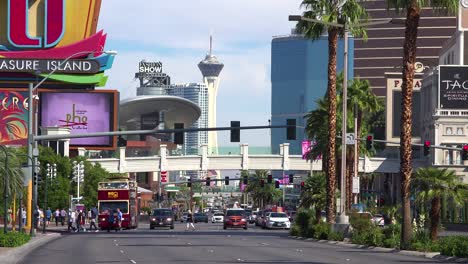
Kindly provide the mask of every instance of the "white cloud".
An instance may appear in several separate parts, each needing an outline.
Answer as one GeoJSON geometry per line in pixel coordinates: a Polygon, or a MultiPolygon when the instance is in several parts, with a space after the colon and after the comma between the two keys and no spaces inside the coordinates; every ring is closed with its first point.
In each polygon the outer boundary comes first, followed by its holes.
{"type": "MultiPolygon", "coordinates": [[[[103,1],[99,25],[108,35],[107,49],[114,49],[116,45],[120,51],[109,74],[110,78],[107,87],[121,90],[121,99],[134,96],[139,82],[133,79],[139,62],[141,59],[163,61],[163,71],[170,75],[172,83],[191,82],[201,82],[202,77],[197,65],[208,49],[208,34],[213,30],[215,38],[214,52],[225,66],[220,76],[221,80],[218,96],[218,126],[228,125],[230,120],[240,120],[242,125],[265,125],[271,114],[270,51],[271,36],[287,34],[294,23],[286,21],[289,14],[298,14],[300,1],[266,0],[239,0],[235,1],[219,0],[178,1],[144,0],[125,1],[121,0],[103,1]],[[145,47],[140,49],[135,47],[145,47]]],[[[254,145],[270,145],[269,131],[256,131],[242,132],[242,141],[254,145]]],[[[228,133],[219,133],[219,145],[229,145],[228,133]]]]}

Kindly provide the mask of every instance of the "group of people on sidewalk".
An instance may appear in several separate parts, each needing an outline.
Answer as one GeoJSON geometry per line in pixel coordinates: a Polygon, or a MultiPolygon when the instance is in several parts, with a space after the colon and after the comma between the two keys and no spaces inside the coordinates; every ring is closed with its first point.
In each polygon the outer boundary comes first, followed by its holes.
{"type": "Polygon", "coordinates": [[[98,232],[98,229],[96,225],[96,220],[98,216],[98,213],[96,208],[94,207],[88,211],[78,210],[72,211],[74,210],[69,210],[67,217],[68,217],[68,231],[71,232],[77,232],[86,231],[86,224],[90,223],[89,224],[89,231],[93,231],[98,232]]]}

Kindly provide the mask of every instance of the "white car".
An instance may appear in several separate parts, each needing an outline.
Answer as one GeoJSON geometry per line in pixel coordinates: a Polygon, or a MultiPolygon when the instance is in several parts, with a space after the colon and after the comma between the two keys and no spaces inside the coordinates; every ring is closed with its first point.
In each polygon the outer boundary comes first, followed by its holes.
{"type": "Polygon", "coordinates": [[[381,226],[381,227],[385,225],[384,219],[383,215],[379,214],[376,214],[372,216],[372,220],[371,220],[375,225],[380,226],[381,226]]]}
{"type": "Polygon", "coordinates": [[[211,220],[212,223],[223,223],[224,221],[224,214],[222,213],[214,213],[211,220]]]}
{"type": "Polygon", "coordinates": [[[267,212],[265,223],[266,223],[265,227],[268,229],[279,228],[286,229],[290,229],[291,225],[291,223],[286,213],[278,212],[269,212],[268,214],[267,212]]]}

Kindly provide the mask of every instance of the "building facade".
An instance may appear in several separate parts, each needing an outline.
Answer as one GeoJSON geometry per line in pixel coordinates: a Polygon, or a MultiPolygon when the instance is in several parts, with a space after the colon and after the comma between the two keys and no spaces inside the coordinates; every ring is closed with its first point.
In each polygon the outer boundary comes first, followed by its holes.
{"type": "MultiPolygon", "coordinates": [[[[299,35],[291,35],[287,36],[274,37],[271,45],[271,83],[272,87],[271,110],[272,115],[271,120],[271,125],[286,125],[286,119],[296,119],[297,128],[296,140],[286,140],[286,129],[271,129],[271,145],[272,153],[276,154],[279,153],[279,145],[286,142],[290,143],[290,154],[301,154],[302,150],[301,148],[302,140],[307,138],[304,133],[304,129],[306,122],[304,115],[315,108],[315,102],[325,95],[327,89],[328,63],[328,41],[326,36],[316,40],[307,39],[299,35]]],[[[349,43],[348,54],[349,58],[348,62],[348,78],[353,79],[353,38],[349,37],[349,43]]],[[[339,39],[337,54],[337,73],[341,72],[343,68],[343,56],[344,50],[343,41],[339,39]]]]}
{"type": "MultiPolygon", "coordinates": [[[[167,94],[180,97],[190,100],[199,106],[201,110],[201,115],[199,119],[190,127],[193,128],[208,128],[208,86],[203,83],[189,83],[185,84],[179,84],[171,85],[167,94]]],[[[204,144],[208,144],[208,131],[198,131],[200,132],[185,133],[184,143],[183,148],[183,155],[199,155],[200,145],[204,144]]]]}
{"type": "MultiPolygon", "coordinates": [[[[358,38],[355,39],[354,60],[354,76],[369,80],[375,94],[379,96],[386,96],[386,81],[385,72],[401,72],[403,53],[403,43],[405,35],[405,24],[404,24],[406,13],[398,13],[393,10],[388,10],[387,0],[372,0],[362,2],[370,16],[370,21],[380,21],[393,18],[392,23],[370,26],[367,30],[368,39],[358,38]]],[[[421,63],[425,66],[432,67],[438,65],[439,57],[440,52],[444,43],[451,38],[452,34],[456,31],[457,20],[455,16],[450,16],[436,15],[431,8],[422,8],[418,31],[417,49],[417,61],[421,63]]]]}

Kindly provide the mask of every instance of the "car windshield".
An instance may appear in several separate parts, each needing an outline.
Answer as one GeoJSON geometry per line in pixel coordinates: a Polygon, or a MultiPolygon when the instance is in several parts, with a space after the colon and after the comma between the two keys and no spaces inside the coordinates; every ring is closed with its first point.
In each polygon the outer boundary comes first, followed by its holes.
{"type": "Polygon", "coordinates": [[[199,213],[195,213],[195,216],[206,216],[203,214],[199,213]]]}
{"type": "Polygon", "coordinates": [[[288,216],[284,213],[270,213],[270,217],[283,217],[284,218],[288,216]]]}
{"type": "Polygon", "coordinates": [[[153,212],[153,216],[170,216],[172,215],[172,211],[168,210],[154,210],[153,212]]]}
{"type": "Polygon", "coordinates": [[[221,213],[215,213],[214,216],[223,216],[223,214],[221,213]]]}
{"type": "Polygon", "coordinates": [[[244,216],[244,211],[242,210],[229,210],[226,212],[226,216],[244,216]]]}

